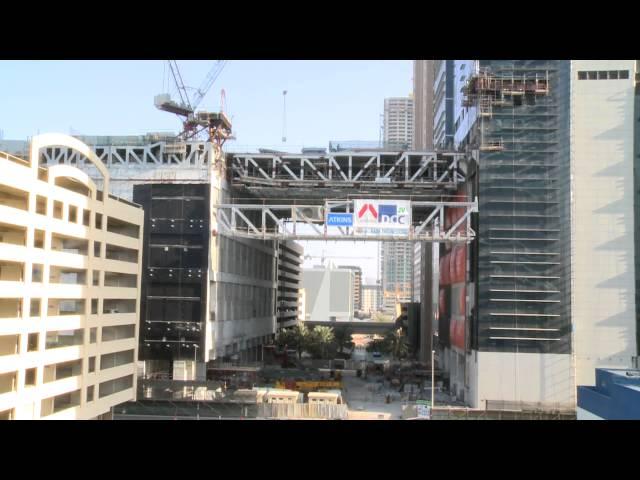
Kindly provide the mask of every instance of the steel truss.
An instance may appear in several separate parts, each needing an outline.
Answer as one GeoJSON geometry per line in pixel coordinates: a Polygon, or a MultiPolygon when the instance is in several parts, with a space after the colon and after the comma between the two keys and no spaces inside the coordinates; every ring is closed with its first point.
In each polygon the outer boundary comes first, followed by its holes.
{"type": "Polygon", "coordinates": [[[353,212],[353,201],[328,201],[323,205],[275,205],[253,204],[229,204],[213,205],[213,235],[221,234],[227,236],[266,240],[351,240],[436,242],[467,243],[473,240],[477,234],[471,227],[471,214],[478,211],[477,198],[471,202],[411,201],[413,223],[406,234],[366,234],[357,232],[353,227],[328,226],[326,220],[329,213],[353,212]],[[454,224],[444,229],[446,210],[457,210],[459,218],[454,224]]]}
{"type": "MultiPolygon", "coordinates": [[[[187,168],[201,168],[210,165],[213,154],[210,142],[169,142],[159,141],[152,143],[137,145],[99,145],[90,147],[101,161],[108,167],[127,166],[142,166],[155,167],[163,165],[179,166],[187,168]]],[[[83,164],[88,161],[77,151],[64,147],[48,147],[41,150],[41,163],[50,165],[61,164],[69,164],[74,165],[83,164]]]]}
{"type": "Polygon", "coordinates": [[[442,189],[455,189],[458,184],[465,181],[464,171],[459,168],[461,160],[465,159],[466,154],[453,152],[417,152],[337,152],[324,155],[282,154],[227,154],[227,162],[233,173],[234,184],[257,185],[272,187],[308,186],[352,187],[356,184],[365,184],[369,186],[387,186],[391,183],[401,186],[412,187],[418,186],[442,189]]]}

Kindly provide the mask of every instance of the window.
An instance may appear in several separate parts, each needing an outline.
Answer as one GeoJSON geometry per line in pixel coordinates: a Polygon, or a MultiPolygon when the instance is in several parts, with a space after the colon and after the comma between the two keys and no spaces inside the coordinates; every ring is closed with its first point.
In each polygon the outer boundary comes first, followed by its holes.
{"type": "Polygon", "coordinates": [[[36,228],[34,235],[34,247],[37,248],[44,248],[44,244],[45,232],[42,230],[37,230],[36,228]]]}
{"type": "Polygon", "coordinates": [[[87,275],[86,270],[67,267],[61,267],[52,265],[50,268],[49,282],[53,284],[63,284],[82,285],[86,285],[87,281],[87,275]]]}
{"type": "Polygon", "coordinates": [[[62,219],[62,214],[63,206],[62,202],[58,201],[54,201],[54,205],[53,214],[54,218],[58,219],[62,219]]]}
{"type": "Polygon", "coordinates": [[[46,210],[47,200],[46,198],[39,195],[37,195],[36,198],[36,213],[42,215],[46,215],[46,210]]]}
{"type": "Polygon", "coordinates": [[[628,79],[629,77],[629,71],[627,70],[621,70],[623,71],[619,71],[619,79],[628,79]]]}
{"type": "Polygon", "coordinates": [[[89,227],[90,225],[90,210],[86,210],[86,208],[83,212],[83,225],[89,227]]]}
{"type": "Polygon", "coordinates": [[[95,241],[94,242],[94,257],[100,258],[101,256],[101,242],[95,241]]]}
{"type": "Polygon", "coordinates": [[[40,316],[41,306],[41,300],[39,299],[31,299],[30,308],[30,316],[33,317],[38,317],[40,316]]]}
{"type": "Polygon", "coordinates": [[[102,214],[98,213],[96,213],[95,216],[95,228],[98,229],[102,229],[102,214]]]}
{"type": "Polygon", "coordinates": [[[99,398],[114,394],[132,387],[133,385],[133,375],[129,375],[127,376],[105,382],[101,383],[99,386],[99,398]]]}
{"type": "Polygon", "coordinates": [[[123,326],[118,326],[102,327],[102,341],[104,342],[125,339],[134,338],[135,334],[135,325],[121,325],[123,326]]]}
{"type": "Polygon", "coordinates": [[[597,72],[595,71],[590,71],[586,73],[588,74],[587,75],[589,80],[596,80],[597,78],[597,72]]]}
{"type": "Polygon", "coordinates": [[[32,282],[36,282],[38,283],[42,282],[43,272],[43,265],[41,264],[33,264],[32,267],[32,282]]]}
{"type": "Polygon", "coordinates": [[[608,79],[608,72],[606,71],[599,71],[598,74],[598,79],[600,80],[604,80],[608,79]]]}
{"type": "Polygon", "coordinates": [[[86,239],[79,238],[53,233],[51,237],[51,249],[53,250],[82,255],[88,255],[89,241],[86,239]]]}
{"type": "Polygon", "coordinates": [[[26,369],[25,374],[25,385],[28,386],[34,386],[36,383],[36,368],[32,368],[30,369],[26,369]]]}
{"type": "Polygon", "coordinates": [[[91,302],[91,314],[97,314],[98,312],[98,299],[92,299],[91,302]]]}
{"type": "Polygon", "coordinates": [[[90,343],[92,344],[97,342],[97,327],[94,327],[90,329],[90,343]]]}
{"type": "Polygon", "coordinates": [[[136,300],[132,299],[104,299],[103,302],[103,314],[124,313],[136,313],[136,300]]]}
{"type": "Polygon", "coordinates": [[[106,249],[106,258],[112,260],[116,260],[134,263],[138,263],[138,250],[109,244],[107,244],[106,249]]]}
{"type": "Polygon", "coordinates": [[[585,71],[582,71],[578,72],[578,79],[581,80],[586,80],[587,78],[587,72],[585,71]]]}
{"type": "Polygon", "coordinates": [[[27,346],[27,350],[28,352],[37,351],[38,349],[39,337],[39,333],[29,333],[28,335],[27,346]]]}
{"type": "Polygon", "coordinates": [[[609,71],[608,73],[609,79],[618,79],[618,71],[609,71]]]}
{"type": "Polygon", "coordinates": [[[88,402],[92,402],[94,399],[94,386],[92,385],[87,387],[86,401],[88,402]]]}
{"type": "Polygon", "coordinates": [[[57,331],[47,332],[46,341],[46,349],[61,348],[71,346],[77,346],[82,345],[84,336],[84,329],[75,329],[77,330],[57,331]]]}
{"type": "Polygon", "coordinates": [[[101,371],[111,368],[114,368],[123,365],[133,363],[134,359],[134,350],[124,351],[111,353],[107,354],[101,356],[100,361],[100,367],[101,371]]]}
{"type": "Polygon", "coordinates": [[[119,234],[127,236],[134,238],[138,238],[139,234],[140,226],[112,217],[107,217],[107,230],[110,232],[119,234]]]}
{"type": "Polygon", "coordinates": [[[89,357],[88,369],[89,373],[91,373],[95,372],[95,363],[96,357],[89,357]]]}
{"type": "Polygon", "coordinates": [[[69,216],[68,221],[72,223],[78,223],[78,210],[76,206],[70,205],[69,206],[69,216]]]}
{"type": "Polygon", "coordinates": [[[93,286],[99,286],[100,280],[100,271],[93,270],[92,275],[93,286]]]}

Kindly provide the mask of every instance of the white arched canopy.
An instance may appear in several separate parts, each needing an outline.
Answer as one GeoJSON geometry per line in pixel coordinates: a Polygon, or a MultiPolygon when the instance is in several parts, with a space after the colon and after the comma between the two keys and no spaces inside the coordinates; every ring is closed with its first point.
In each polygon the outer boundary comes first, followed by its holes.
{"type": "Polygon", "coordinates": [[[77,151],[91,161],[103,176],[103,202],[109,196],[109,173],[106,167],[89,146],[77,139],[68,135],[56,133],[48,133],[34,136],[31,143],[30,160],[31,164],[31,168],[37,172],[39,165],[39,156],[41,148],[52,147],[66,147],[77,151]]]}

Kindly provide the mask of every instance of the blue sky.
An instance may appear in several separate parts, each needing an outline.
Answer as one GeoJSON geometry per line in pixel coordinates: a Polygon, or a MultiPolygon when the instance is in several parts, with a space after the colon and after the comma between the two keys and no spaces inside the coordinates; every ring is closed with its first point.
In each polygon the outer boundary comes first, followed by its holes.
{"type": "MultiPolygon", "coordinates": [[[[378,140],[384,97],[408,95],[412,89],[412,61],[258,61],[229,61],[200,105],[200,109],[217,110],[220,106],[220,90],[226,91],[226,110],[232,118],[236,138],[233,149],[245,146],[253,150],[260,146],[298,151],[300,147],[318,146],[327,147],[330,140],[378,140]],[[283,90],[287,90],[286,144],[282,144],[283,90]]],[[[166,90],[165,64],[161,61],[0,61],[0,128],[4,139],[24,139],[39,132],[57,132],[90,135],[137,135],[155,131],[177,131],[180,123],[175,116],[158,110],[153,106],[153,96],[166,90]]],[[[323,248],[329,254],[375,256],[376,244],[357,245],[344,243],[338,246],[317,243],[304,246],[313,255],[321,255],[323,248]]],[[[186,86],[199,87],[215,61],[178,61],[186,86]]],[[[375,261],[355,260],[365,268],[365,276],[376,276],[375,261]]]]}

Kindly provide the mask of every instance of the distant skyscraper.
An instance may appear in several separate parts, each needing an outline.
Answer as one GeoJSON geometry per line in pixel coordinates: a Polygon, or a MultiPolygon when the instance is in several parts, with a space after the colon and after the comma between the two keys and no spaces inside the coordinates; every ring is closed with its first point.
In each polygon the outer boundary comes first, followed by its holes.
{"type": "Polygon", "coordinates": [[[362,309],[366,314],[371,314],[379,310],[381,305],[381,290],[380,285],[363,285],[362,290],[362,296],[363,300],[362,305],[362,309]]]}
{"type": "Polygon", "coordinates": [[[340,266],[337,268],[350,270],[354,273],[353,280],[353,304],[354,312],[362,309],[362,271],[361,267],[357,266],[340,266]]]}
{"type": "Polygon", "coordinates": [[[383,140],[386,147],[390,149],[410,149],[413,143],[414,105],[414,100],[410,97],[394,97],[384,99],[384,122],[383,127],[384,135],[383,140]]]}
{"type": "MultiPolygon", "coordinates": [[[[433,146],[437,148],[450,148],[453,146],[454,124],[453,112],[454,92],[454,79],[455,75],[454,60],[435,60],[433,69],[435,74],[433,80],[432,88],[433,92],[433,111],[432,122],[433,146]]],[[[416,133],[418,124],[418,110],[416,104],[416,133]]]]}
{"type": "Polygon", "coordinates": [[[434,65],[436,61],[432,60],[414,60],[414,66],[413,80],[414,118],[414,129],[412,147],[415,150],[429,150],[433,149],[434,119],[434,65]]]}
{"type": "Polygon", "coordinates": [[[413,244],[410,242],[380,242],[380,276],[382,283],[383,308],[386,312],[391,313],[395,312],[395,307],[396,303],[410,302],[412,298],[413,266],[414,255],[413,254],[413,244]]]}
{"type": "MultiPolygon", "coordinates": [[[[395,303],[411,301],[412,292],[413,256],[413,245],[408,242],[381,242],[380,247],[380,276],[382,283],[383,309],[389,313],[395,312],[395,303]]],[[[413,144],[413,98],[385,98],[384,121],[384,144],[390,148],[410,148],[413,144]]]]}

